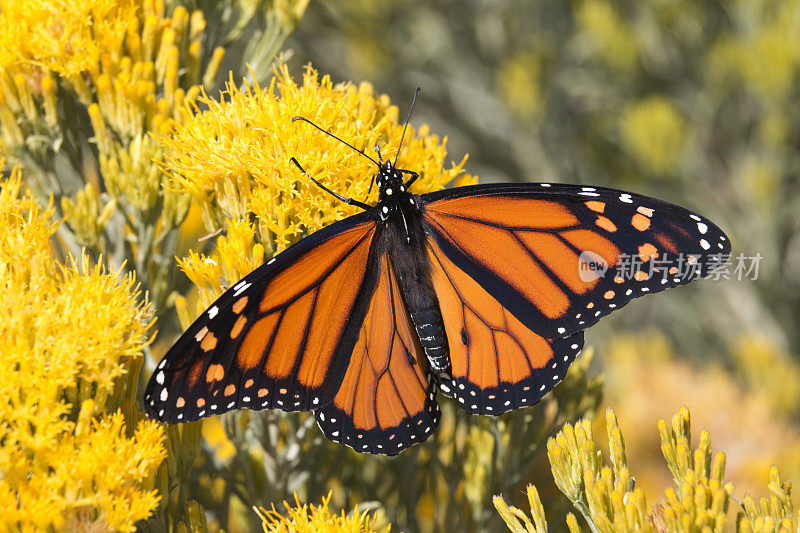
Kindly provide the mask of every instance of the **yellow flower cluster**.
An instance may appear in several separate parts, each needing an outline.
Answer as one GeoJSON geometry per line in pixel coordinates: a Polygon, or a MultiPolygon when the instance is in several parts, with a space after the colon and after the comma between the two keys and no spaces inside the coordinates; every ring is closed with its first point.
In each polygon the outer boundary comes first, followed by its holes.
{"type": "Polygon", "coordinates": [[[602,457],[594,442],[591,422],[585,419],[573,425],[567,424],[557,436],[548,440],[547,448],[553,474],[556,484],[582,514],[587,521],[595,525],[598,532],[621,532],[641,530],[647,528],[648,520],[644,496],[641,489],[635,487],[627,467],[624,443],[613,410],[606,411],[606,422],[611,460],[611,466],[603,465],[602,457]]]}
{"type": "MultiPolygon", "coordinates": [[[[275,510],[274,506],[268,511],[262,507],[254,509],[260,518],[264,533],[371,533],[379,531],[375,526],[375,518],[370,519],[367,511],[359,513],[357,508],[348,516],[343,511],[338,515],[331,512],[329,505],[331,493],[318,506],[305,504],[301,505],[295,494],[295,507],[285,502],[284,505],[287,509],[287,516],[282,515],[275,510]]],[[[388,533],[392,529],[388,526],[381,531],[388,533]]]]}
{"type": "MultiPolygon", "coordinates": [[[[339,194],[368,202],[376,200],[377,187],[370,188],[370,179],[377,169],[368,159],[302,121],[292,122],[292,116],[303,116],[364,151],[375,154],[374,146],[379,145],[383,158],[395,158],[404,126],[398,119],[398,109],[367,83],[334,85],[328,76],[321,77],[308,66],[299,85],[290,78],[286,65],[278,65],[275,77],[266,88],[246,83],[239,89],[231,79],[219,100],[202,93],[196,105],[186,109],[186,116],[171,135],[160,139],[166,152],[165,172],[172,176],[175,188],[190,193],[201,206],[204,221],[210,233],[225,229],[228,235],[218,238],[218,251],[208,258],[194,253],[180,264],[201,291],[203,306],[219,293],[220,281],[232,283],[261,263],[265,257],[285,249],[304,235],[359,211],[318,188],[289,161],[294,155],[309,174],[339,194]]],[[[474,177],[462,174],[464,160],[445,169],[446,141],[430,134],[426,125],[417,129],[409,125],[397,165],[421,173],[412,190],[418,193],[439,189],[453,180],[458,185],[476,182],[474,177]]]]}
{"type": "Polygon", "coordinates": [[[795,0],[773,4],[766,2],[749,2],[737,7],[733,15],[749,23],[742,27],[741,34],[725,38],[716,43],[710,52],[710,66],[719,73],[734,74],[744,82],[747,88],[766,101],[772,99],[779,101],[788,96],[796,89],[796,77],[800,69],[800,21],[798,15],[800,4],[795,0]]]}
{"type": "Polygon", "coordinates": [[[156,470],[165,456],[162,427],[152,422],[140,420],[135,398],[136,384],[151,321],[146,302],[141,300],[132,278],[91,265],[85,256],[64,265],[55,263],[49,241],[57,226],[49,222],[53,209],[41,209],[29,195],[20,195],[21,179],[18,170],[0,185],[0,382],[0,530],[91,529],[133,531],[135,522],[148,517],[160,500],[154,488],[156,470]]]}
{"type": "MultiPolygon", "coordinates": [[[[498,512],[513,533],[547,533],[548,530],[543,507],[537,489],[532,485],[528,485],[526,489],[526,493],[531,511],[531,518],[528,518],[524,512],[517,508],[507,504],[502,496],[496,495],[493,498],[493,503],[498,512]]],[[[570,514],[570,516],[574,522],[574,516],[570,514]]]]}
{"type": "Polygon", "coordinates": [[[111,42],[98,42],[97,35],[116,39],[117,44],[123,39],[128,28],[125,22],[135,14],[136,4],[131,0],[97,0],[86,2],[76,0],[57,2],[50,0],[21,1],[17,0],[4,0],[0,5],[0,21],[5,29],[3,38],[0,42],[0,64],[4,67],[22,63],[37,64],[47,69],[70,75],[77,75],[95,65],[102,54],[107,51],[102,46],[111,42]]]}
{"type": "Polygon", "coordinates": [[[542,82],[542,58],[534,52],[519,52],[501,61],[497,74],[498,84],[498,91],[510,109],[521,116],[520,118],[531,120],[539,118],[543,111],[546,103],[543,93],[542,82]]]}
{"type": "Polygon", "coordinates": [[[118,249],[127,241],[132,250],[125,250],[159,302],[163,283],[150,281],[144,260],[152,247],[157,247],[185,216],[190,200],[163,188],[164,178],[156,163],[161,153],[155,137],[170,129],[184,103],[199,95],[199,82],[210,83],[215,78],[224,50],[215,49],[204,72],[201,65],[207,25],[203,13],[176,6],[168,17],[164,0],[19,1],[7,0],[0,3],[0,23],[4,29],[0,42],[0,123],[4,147],[10,157],[25,167],[30,185],[42,203],[53,193],[77,244],[118,257],[125,253],[118,249]],[[86,161],[83,143],[90,139],[97,147],[98,161],[86,161]],[[84,182],[77,191],[73,180],[65,179],[67,162],[84,182]],[[116,215],[118,224],[112,237],[103,233],[116,215]],[[56,169],[55,156],[60,153],[67,156],[56,169]],[[76,119],[88,113],[89,123],[76,119]]]}
{"type": "Polygon", "coordinates": [[[608,66],[618,71],[629,72],[636,67],[639,56],[638,44],[635,35],[630,27],[614,7],[615,3],[607,0],[583,0],[578,9],[576,15],[579,30],[584,37],[591,51],[598,55],[608,66]]]}
{"type": "MultiPolygon", "coordinates": [[[[556,436],[548,441],[548,454],[555,483],[582,515],[594,533],[635,531],[679,533],[688,532],[726,532],[728,507],[734,491],[733,485],[725,480],[725,453],[712,454],[708,431],[702,432],[697,446],[693,451],[690,446],[690,417],[688,409],[684,407],[674,414],[669,425],[663,418],[658,424],[662,451],[676,486],[666,489],[665,496],[655,505],[648,508],[645,497],[628,470],[623,437],[613,410],[608,408],[605,419],[611,466],[604,465],[602,454],[596,447],[592,432],[592,423],[585,419],[573,425],[567,423],[556,436]]],[[[761,497],[757,504],[749,494],[743,498],[736,522],[737,532],[792,532],[794,513],[791,498],[791,483],[782,482],[776,466],[772,466],[769,477],[770,499],[761,497]]],[[[519,508],[508,505],[501,496],[494,496],[494,505],[510,530],[516,533],[545,533],[547,529],[544,511],[536,489],[529,485],[528,491],[531,519],[519,508]]],[[[575,516],[569,512],[566,523],[572,533],[581,531],[575,516]]],[[[800,514],[796,522],[800,527],[800,514]]]]}
{"type": "Polygon", "coordinates": [[[733,485],[724,481],[726,456],[720,451],[712,458],[708,431],[701,432],[699,444],[693,453],[690,447],[690,418],[688,409],[683,407],[673,416],[671,426],[663,419],[658,423],[662,451],[675,482],[675,487],[669,487],[666,491],[666,503],[660,510],[660,516],[655,517],[654,521],[660,520],[665,524],[668,531],[687,531],[694,530],[725,531],[727,511],[730,497],[733,492],[733,485]]]}
{"type": "Polygon", "coordinates": [[[623,113],[620,124],[621,135],[624,146],[646,171],[656,175],[665,174],[676,169],[680,163],[680,159],[687,136],[685,120],[670,100],[661,96],[652,96],[628,106],[623,113]]]}
{"type": "Polygon", "coordinates": [[[775,413],[791,420],[800,401],[800,368],[793,358],[778,346],[774,342],[762,335],[743,335],[736,341],[732,356],[738,370],[747,386],[754,394],[763,396],[765,401],[770,405],[775,413]]]}
{"type": "Polygon", "coordinates": [[[791,498],[791,483],[782,482],[777,466],[770,467],[768,489],[770,493],[769,498],[760,497],[757,504],[749,494],[745,496],[742,502],[744,512],[739,514],[737,525],[738,531],[742,533],[788,533],[800,529],[800,513],[797,517],[797,527],[793,529],[793,504],[791,498]]]}

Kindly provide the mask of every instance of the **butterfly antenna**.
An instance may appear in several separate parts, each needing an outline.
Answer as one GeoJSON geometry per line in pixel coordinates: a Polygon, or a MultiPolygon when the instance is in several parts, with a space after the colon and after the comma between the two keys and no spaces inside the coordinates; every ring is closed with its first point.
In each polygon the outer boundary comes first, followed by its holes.
{"type": "Polygon", "coordinates": [[[397,160],[400,152],[408,124],[409,124],[413,111],[416,99],[418,94],[421,90],[421,87],[417,86],[415,90],[406,123],[405,123],[403,131],[397,153],[393,165],[396,167],[397,160]]]}
{"type": "Polygon", "coordinates": [[[330,136],[349,147],[363,156],[367,158],[380,168],[380,164],[372,158],[362,151],[333,134],[317,125],[313,122],[306,118],[301,116],[296,116],[291,119],[293,123],[294,122],[300,120],[308,123],[322,132],[330,136]]]}
{"type": "MultiPolygon", "coordinates": [[[[379,145],[377,143],[374,147],[376,151],[378,156],[378,160],[381,167],[383,164],[383,162],[381,154],[379,145]]],[[[370,184],[368,191],[367,196],[370,194],[375,182],[375,175],[373,174],[371,179],[370,184]]]]}
{"type": "Polygon", "coordinates": [[[307,172],[299,163],[294,156],[289,159],[299,170],[315,184],[323,190],[337,198],[339,200],[349,205],[354,205],[362,209],[367,210],[373,209],[369,205],[350,198],[345,197],[326,187],[307,172]]]}

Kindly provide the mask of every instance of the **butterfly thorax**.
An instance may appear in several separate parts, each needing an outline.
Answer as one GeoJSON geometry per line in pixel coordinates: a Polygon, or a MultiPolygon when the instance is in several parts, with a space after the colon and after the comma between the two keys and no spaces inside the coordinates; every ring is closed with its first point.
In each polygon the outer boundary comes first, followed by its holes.
{"type": "MultiPolygon", "coordinates": [[[[391,219],[399,217],[407,229],[409,217],[419,212],[414,195],[408,192],[404,184],[403,172],[395,167],[389,160],[381,165],[379,173],[374,177],[379,190],[379,199],[375,208],[381,220],[387,222],[391,219]]],[[[410,237],[409,230],[405,230],[404,240],[409,243],[410,237]]]]}

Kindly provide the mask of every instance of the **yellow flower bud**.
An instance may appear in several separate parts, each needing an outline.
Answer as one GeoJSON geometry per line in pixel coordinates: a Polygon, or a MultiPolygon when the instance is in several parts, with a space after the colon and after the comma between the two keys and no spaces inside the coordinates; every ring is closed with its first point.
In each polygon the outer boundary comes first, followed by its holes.
{"type": "Polygon", "coordinates": [[[55,90],[56,89],[53,77],[48,74],[41,79],[41,87],[45,112],[45,119],[47,124],[50,128],[54,128],[58,125],[57,108],[57,98],[55,90]]]}
{"type": "Polygon", "coordinates": [[[17,122],[17,118],[9,107],[3,105],[0,109],[0,127],[2,130],[2,136],[3,146],[10,149],[23,146],[25,142],[25,138],[23,133],[17,122]]]}
{"type": "Polygon", "coordinates": [[[23,112],[28,120],[32,121],[36,120],[38,114],[36,108],[28,83],[26,76],[22,74],[17,74],[13,76],[13,82],[16,90],[16,94],[23,112]]]}
{"type": "Polygon", "coordinates": [[[93,103],[88,108],[88,112],[94,131],[94,139],[99,151],[103,153],[109,153],[111,150],[111,142],[108,136],[105,123],[101,114],[99,104],[93,103]]]}
{"type": "Polygon", "coordinates": [[[219,72],[219,68],[225,53],[224,47],[216,47],[213,52],[203,77],[203,84],[205,87],[209,87],[213,86],[219,72]]]}

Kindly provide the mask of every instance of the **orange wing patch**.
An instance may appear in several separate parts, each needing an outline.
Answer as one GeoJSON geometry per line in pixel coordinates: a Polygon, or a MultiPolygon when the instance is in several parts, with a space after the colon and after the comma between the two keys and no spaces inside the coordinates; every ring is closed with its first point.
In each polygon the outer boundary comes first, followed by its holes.
{"type": "MultiPolygon", "coordinates": [[[[317,247],[287,270],[275,277],[267,286],[259,306],[262,315],[245,336],[237,355],[237,365],[243,372],[258,366],[265,377],[275,380],[290,378],[295,370],[298,384],[307,389],[319,388],[328,374],[349,314],[343,311],[353,307],[366,272],[374,225],[366,224],[347,231],[317,247]]],[[[282,406],[294,406],[296,398],[287,398],[282,406]]]]}
{"type": "Polygon", "coordinates": [[[432,278],[442,314],[450,351],[452,377],[449,383],[441,383],[442,392],[456,398],[461,408],[470,413],[483,414],[499,414],[514,408],[533,404],[563,378],[567,368],[582,347],[582,333],[566,339],[548,340],[532,332],[467,274],[448,259],[433,238],[428,238],[428,251],[432,278]]]}
{"type": "Polygon", "coordinates": [[[433,382],[429,379],[427,362],[404,304],[399,286],[388,257],[381,257],[377,283],[355,345],[344,379],[332,403],[316,412],[317,421],[329,439],[349,445],[358,451],[393,455],[411,445],[425,440],[435,429],[438,419],[438,405],[435,401],[433,382]]]}
{"type": "MultiPolygon", "coordinates": [[[[428,223],[444,238],[462,253],[481,265],[523,297],[547,319],[564,318],[574,295],[582,295],[596,286],[599,277],[585,278],[580,276],[580,257],[582,253],[591,252],[603,258],[608,265],[615,265],[621,252],[608,238],[594,230],[580,229],[577,218],[565,207],[553,202],[537,200],[482,196],[438,201],[426,207],[425,216],[428,223]]],[[[616,226],[604,216],[596,216],[597,226],[608,232],[616,232],[616,226]]],[[[594,211],[600,210],[600,202],[594,202],[589,207],[594,211]]]]}
{"type": "Polygon", "coordinates": [[[543,200],[532,200],[524,198],[516,198],[508,196],[496,197],[468,197],[463,197],[436,201],[436,207],[430,210],[445,213],[458,217],[471,218],[475,216],[475,201],[481,202],[480,214],[481,220],[492,224],[507,225],[511,214],[516,213],[520,215],[524,214],[524,220],[520,220],[522,226],[534,226],[538,228],[559,228],[577,225],[579,221],[570,210],[559,203],[543,200]]]}

